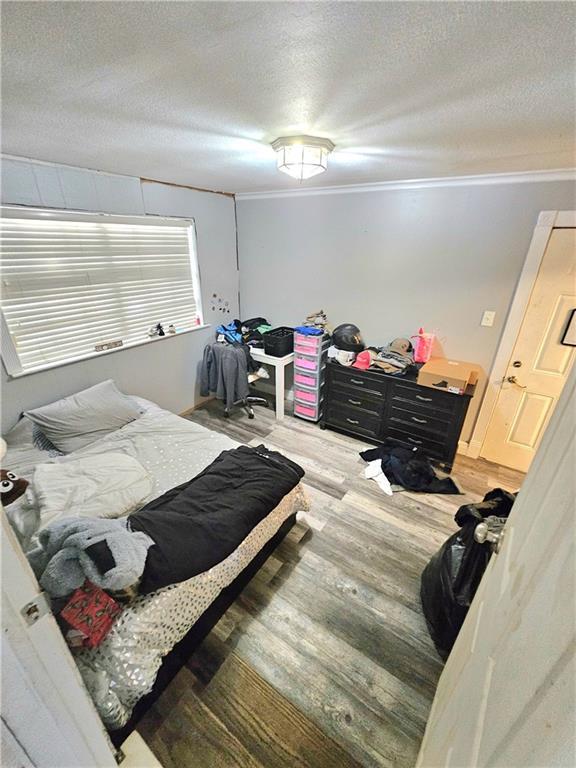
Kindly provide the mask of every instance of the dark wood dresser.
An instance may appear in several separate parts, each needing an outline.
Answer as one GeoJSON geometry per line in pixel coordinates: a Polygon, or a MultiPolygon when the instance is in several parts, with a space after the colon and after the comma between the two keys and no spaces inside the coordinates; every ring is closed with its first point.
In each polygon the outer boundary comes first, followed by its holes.
{"type": "Polygon", "coordinates": [[[378,443],[390,439],[405,447],[417,447],[435,463],[451,471],[462,427],[474,389],[470,387],[466,394],[460,395],[435,390],[417,383],[415,375],[391,376],[375,369],[363,370],[345,367],[335,362],[328,362],[326,367],[324,407],[320,427],[342,431],[368,441],[378,443]]]}

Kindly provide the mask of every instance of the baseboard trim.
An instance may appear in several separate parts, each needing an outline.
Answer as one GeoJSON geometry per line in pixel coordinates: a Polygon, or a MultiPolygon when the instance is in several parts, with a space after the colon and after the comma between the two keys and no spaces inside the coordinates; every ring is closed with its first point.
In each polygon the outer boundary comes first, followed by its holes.
{"type": "Polygon", "coordinates": [[[196,404],[189,408],[179,413],[178,415],[184,418],[193,412],[207,403],[215,399],[215,396],[209,396],[199,400],[196,404]]]}
{"type": "Polygon", "coordinates": [[[458,441],[457,453],[464,456],[468,456],[469,445],[468,442],[461,440],[458,441]]]}
{"type": "Polygon", "coordinates": [[[468,456],[475,459],[479,458],[482,446],[482,441],[476,440],[471,440],[468,445],[468,456]]]}

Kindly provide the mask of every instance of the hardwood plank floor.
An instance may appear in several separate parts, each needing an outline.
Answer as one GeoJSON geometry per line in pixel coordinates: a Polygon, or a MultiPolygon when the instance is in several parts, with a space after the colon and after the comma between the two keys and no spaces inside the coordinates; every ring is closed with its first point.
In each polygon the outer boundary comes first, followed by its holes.
{"type": "Polygon", "coordinates": [[[247,445],[266,444],[298,462],[306,470],[305,483],[311,507],[261,569],[140,724],[139,732],[166,768],[290,768],[346,768],[350,766],[414,766],[442,664],[429,637],[419,602],[420,573],[430,558],[456,527],[452,517],[461,504],[477,500],[494,486],[517,490],[524,476],[485,461],[458,457],[453,473],[464,494],[452,496],[399,492],[390,498],[363,477],[364,464],[357,454],[366,446],[362,442],[288,416],[276,424],[273,411],[256,408],[256,419],[250,420],[239,410],[225,420],[221,404],[213,400],[187,417],[247,445]]]}

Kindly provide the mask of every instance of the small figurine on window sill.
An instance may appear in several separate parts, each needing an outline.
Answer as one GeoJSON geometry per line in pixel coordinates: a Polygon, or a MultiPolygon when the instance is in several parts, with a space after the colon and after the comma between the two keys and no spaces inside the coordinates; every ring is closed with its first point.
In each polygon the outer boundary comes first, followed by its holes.
{"type": "Polygon", "coordinates": [[[171,323],[168,327],[168,334],[176,334],[176,329],[174,325],[172,324],[171,323]]]}
{"type": "Polygon", "coordinates": [[[159,336],[164,336],[166,335],[164,331],[163,327],[161,323],[157,323],[156,326],[152,326],[148,331],[148,335],[152,338],[159,336]]]}

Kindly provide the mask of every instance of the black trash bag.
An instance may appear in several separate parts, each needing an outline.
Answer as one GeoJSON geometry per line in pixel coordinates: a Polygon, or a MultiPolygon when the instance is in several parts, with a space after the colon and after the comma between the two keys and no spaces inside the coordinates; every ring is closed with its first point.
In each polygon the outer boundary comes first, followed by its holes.
{"type": "Polygon", "coordinates": [[[429,562],[421,575],[421,603],[430,634],[441,657],[446,660],[450,652],[463,623],[492,553],[490,543],[477,543],[474,538],[474,531],[479,522],[490,516],[507,518],[517,495],[500,489],[495,489],[484,496],[483,502],[461,506],[455,516],[455,520],[461,529],[451,536],[429,562]]]}

